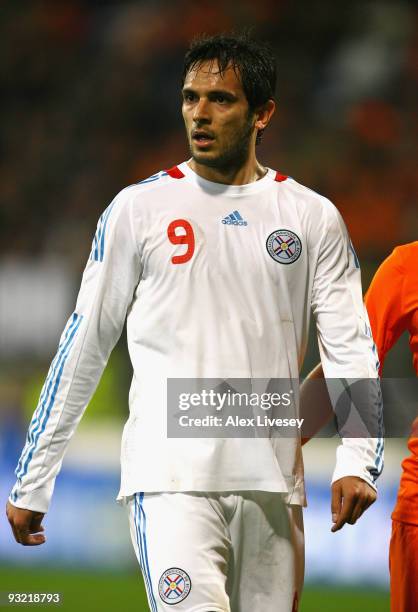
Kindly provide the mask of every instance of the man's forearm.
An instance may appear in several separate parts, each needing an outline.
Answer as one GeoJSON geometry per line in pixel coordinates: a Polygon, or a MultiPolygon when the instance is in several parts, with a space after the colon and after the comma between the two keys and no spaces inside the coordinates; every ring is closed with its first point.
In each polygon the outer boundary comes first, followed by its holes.
{"type": "Polygon", "coordinates": [[[319,363],[307,376],[303,382],[300,389],[300,416],[303,420],[302,437],[302,444],[304,444],[317,434],[333,418],[334,413],[329,396],[323,371],[322,365],[319,363]]]}

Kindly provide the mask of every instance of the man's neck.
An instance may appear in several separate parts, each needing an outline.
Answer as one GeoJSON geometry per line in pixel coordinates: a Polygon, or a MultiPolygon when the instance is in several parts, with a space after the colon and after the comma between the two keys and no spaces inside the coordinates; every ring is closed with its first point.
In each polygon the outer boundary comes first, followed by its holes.
{"type": "Polygon", "coordinates": [[[216,168],[197,163],[193,158],[188,163],[189,167],[201,177],[209,181],[229,185],[241,185],[254,182],[262,178],[267,172],[267,168],[263,167],[255,158],[251,163],[247,162],[242,166],[238,168],[216,168]]]}

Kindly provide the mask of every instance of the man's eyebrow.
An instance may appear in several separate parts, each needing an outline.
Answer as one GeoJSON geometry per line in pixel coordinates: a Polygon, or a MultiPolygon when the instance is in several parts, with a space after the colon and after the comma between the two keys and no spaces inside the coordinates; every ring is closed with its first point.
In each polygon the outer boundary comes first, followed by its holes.
{"type": "MultiPolygon", "coordinates": [[[[214,96],[221,95],[227,98],[232,99],[237,99],[237,96],[233,93],[232,92],[227,90],[218,89],[216,90],[210,90],[207,95],[210,96],[214,96]]],[[[182,90],[183,95],[184,94],[195,94],[198,92],[192,88],[188,87],[184,87],[182,90]]]]}
{"type": "Polygon", "coordinates": [[[209,95],[221,95],[228,98],[232,99],[236,99],[237,97],[234,93],[228,90],[216,89],[218,90],[213,90],[209,92],[209,95]]]}

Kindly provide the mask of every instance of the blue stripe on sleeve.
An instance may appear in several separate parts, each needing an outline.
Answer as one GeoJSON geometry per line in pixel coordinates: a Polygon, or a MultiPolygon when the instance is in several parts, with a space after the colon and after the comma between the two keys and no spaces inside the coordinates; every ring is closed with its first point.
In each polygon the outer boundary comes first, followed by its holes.
{"type": "Polygon", "coordinates": [[[354,264],[356,269],[360,269],[360,265],[359,260],[351,240],[349,242],[349,247],[352,252],[354,260],[354,264]]]}
{"type": "Polygon", "coordinates": [[[383,409],[383,404],[380,385],[379,386],[379,402],[378,411],[379,409],[378,418],[378,430],[379,436],[377,445],[376,449],[376,453],[375,466],[371,473],[373,477],[373,481],[376,481],[379,476],[382,472],[384,464],[383,455],[384,457],[384,432],[383,409]]]}
{"type": "MultiPolygon", "coordinates": [[[[90,260],[94,261],[103,262],[104,256],[106,229],[110,215],[116,200],[116,197],[102,214],[98,222],[96,232],[93,239],[90,256],[90,260]]],[[[149,183],[159,180],[162,176],[167,176],[167,172],[161,171],[131,186],[149,183]]]]}
{"type": "Polygon", "coordinates": [[[147,178],[136,183],[137,185],[140,184],[145,184],[159,180],[161,177],[166,176],[167,176],[167,172],[165,171],[161,171],[148,177],[147,178]]]}
{"type": "Polygon", "coordinates": [[[68,329],[61,347],[60,346],[57,354],[58,359],[46,382],[47,386],[46,392],[41,393],[42,400],[39,405],[34,419],[30,427],[29,443],[22,452],[22,456],[16,471],[16,475],[20,481],[27,472],[28,467],[39,440],[40,435],[44,432],[56,398],[65,364],[72,347],[83,317],[73,312],[68,329]],[[23,458],[26,454],[26,459],[23,458]]]}
{"type": "Polygon", "coordinates": [[[104,257],[105,235],[107,225],[109,217],[115,203],[115,200],[113,200],[100,217],[95,235],[93,239],[92,248],[90,256],[90,260],[102,262],[104,257]]]}
{"type": "Polygon", "coordinates": [[[49,394],[52,387],[57,369],[60,365],[67,344],[67,340],[76,322],[76,316],[73,312],[66,325],[55,357],[51,364],[48,374],[41,393],[37,408],[28,429],[25,448],[24,448],[16,470],[16,475],[18,476],[21,469],[25,454],[33,440],[39,425],[39,421],[45,401],[49,394]]]}
{"type": "Polygon", "coordinates": [[[114,201],[108,208],[104,217],[103,224],[103,226],[100,238],[99,253],[99,261],[103,262],[104,256],[105,234],[108,221],[111,212],[114,205],[114,201]]]}
{"type": "Polygon", "coordinates": [[[48,397],[53,384],[54,377],[58,367],[59,367],[68,336],[70,334],[75,323],[74,313],[68,321],[65,327],[59,347],[54,359],[51,364],[46,380],[43,386],[37,408],[30,424],[26,438],[26,444],[19,461],[16,471],[16,475],[18,476],[21,469],[25,454],[33,440],[39,424],[39,420],[43,405],[46,397],[48,397]]]}

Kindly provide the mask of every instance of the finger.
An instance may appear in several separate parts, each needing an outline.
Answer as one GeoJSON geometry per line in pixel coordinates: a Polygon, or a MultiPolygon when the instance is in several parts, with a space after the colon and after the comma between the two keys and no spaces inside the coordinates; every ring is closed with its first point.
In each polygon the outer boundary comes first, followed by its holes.
{"type": "Polygon", "coordinates": [[[25,541],[21,543],[25,546],[36,546],[44,544],[46,540],[45,536],[42,534],[28,534],[25,541]]]}
{"type": "Polygon", "coordinates": [[[347,522],[353,526],[363,513],[367,507],[366,502],[366,500],[358,500],[353,509],[351,515],[348,519],[347,522]]]}
{"type": "Polygon", "coordinates": [[[377,497],[373,495],[367,495],[359,498],[353,510],[351,518],[348,522],[353,525],[367,509],[373,504],[377,497]]]}
{"type": "Polygon", "coordinates": [[[19,543],[24,545],[27,537],[28,537],[29,533],[29,531],[27,527],[23,525],[15,525],[14,530],[16,532],[17,536],[17,540],[19,543]]]}
{"type": "Polygon", "coordinates": [[[35,546],[45,543],[46,539],[44,535],[39,533],[30,533],[28,529],[18,531],[19,543],[25,546],[35,546]]]}
{"type": "Polygon", "coordinates": [[[334,523],[336,522],[341,511],[342,499],[342,492],[341,487],[339,483],[335,483],[332,485],[331,498],[331,506],[332,522],[334,523]]]}
{"type": "Polygon", "coordinates": [[[342,509],[334,525],[332,526],[331,531],[335,532],[341,529],[344,525],[350,518],[352,514],[353,509],[357,500],[357,498],[353,496],[346,496],[343,500],[342,509]]]}
{"type": "Polygon", "coordinates": [[[30,533],[34,533],[42,531],[44,531],[44,527],[41,524],[44,514],[39,514],[41,515],[35,515],[31,522],[30,527],[30,533]]]}
{"type": "Polygon", "coordinates": [[[25,546],[31,546],[38,545],[44,543],[46,539],[44,535],[37,532],[30,528],[25,522],[20,524],[15,524],[12,526],[15,537],[17,541],[21,544],[25,546]]]}

